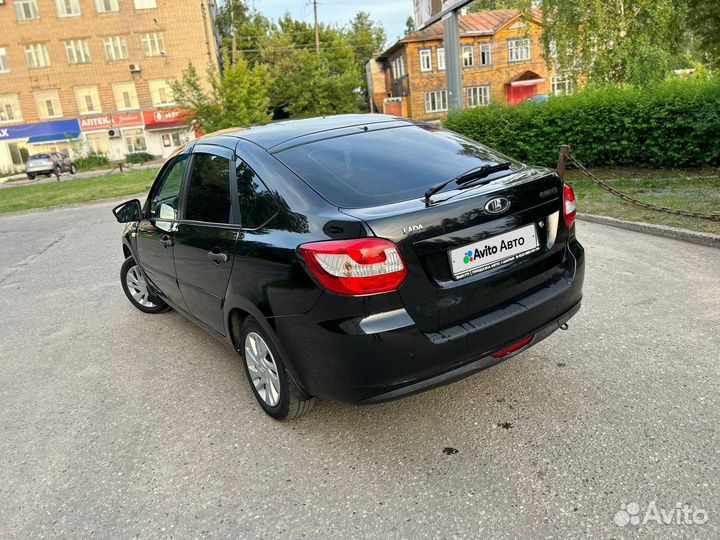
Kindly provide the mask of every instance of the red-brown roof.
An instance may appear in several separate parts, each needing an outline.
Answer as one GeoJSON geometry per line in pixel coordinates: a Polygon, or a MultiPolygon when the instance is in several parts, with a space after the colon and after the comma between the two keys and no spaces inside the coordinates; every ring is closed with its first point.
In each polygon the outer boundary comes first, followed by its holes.
{"type": "MultiPolygon", "coordinates": [[[[463,37],[475,35],[493,35],[503,27],[521,14],[518,10],[499,10],[495,11],[489,11],[472,13],[459,17],[460,36],[463,37]]],[[[388,55],[399,46],[405,43],[436,39],[443,39],[443,24],[441,20],[424,29],[409,34],[391,46],[381,57],[388,55]]],[[[540,20],[540,13],[538,9],[533,9],[533,14],[536,20],[540,20]]]]}

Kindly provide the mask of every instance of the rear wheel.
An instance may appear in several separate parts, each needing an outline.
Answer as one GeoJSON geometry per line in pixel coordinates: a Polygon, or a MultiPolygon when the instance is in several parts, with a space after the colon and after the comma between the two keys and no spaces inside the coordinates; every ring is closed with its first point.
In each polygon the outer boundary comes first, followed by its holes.
{"type": "Polygon", "coordinates": [[[277,420],[290,420],[298,417],[309,411],[315,402],[315,398],[307,396],[295,383],[288,373],[278,349],[272,340],[260,326],[255,319],[248,317],[243,324],[238,341],[239,351],[244,360],[246,374],[252,390],[259,404],[268,415],[277,420]]]}
{"type": "Polygon", "coordinates": [[[132,257],[128,257],[124,262],[121,268],[121,284],[126,295],[135,308],[146,313],[159,313],[167,310],[168,307],[166,303],[152,294],[142,273],[139,267],[132,257]]]}
{"type": "Polygon", "coordinates": [[[70,165],[69,171],[71,175],[75,175],[77,171],[76,165],[74,163],[70,165]]]}
{"type": "Polygon", "coordinates": [[[34,173],[27,173],[27,177],[31,180],[34,180],[36,178],[36,174],[34,173]]]}

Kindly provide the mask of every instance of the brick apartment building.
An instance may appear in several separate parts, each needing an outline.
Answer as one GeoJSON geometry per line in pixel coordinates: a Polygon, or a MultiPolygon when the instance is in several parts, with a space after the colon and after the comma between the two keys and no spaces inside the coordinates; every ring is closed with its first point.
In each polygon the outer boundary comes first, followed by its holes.
{"type": "Polygon", "coordinates": [[[106,154],[112,159],[121,159],[128,153],[142,151],[164,156],[193,135],[193,130],[174,107],[169,81],[179,78],[190,61],[204,74],[208,65],[218,65],[218,49],[214,23],[216,0],[0,0],[0,20],[3,31],[0,37],[0,173],[21,169],[28,154],[52,151],[92,150],[106,154]]]}
{"type": "MultiPolygon", "coordinates": [[[[571,82],[558,78],[552,69],[549,73],[540,40],[542,26],[538,18],[526,22],[515,9],[467,14],[460,17],[460,28],[463,74],[464,101],[467,107],[483,106],[493,102],[518,103],[530,96],[538,94],[558,94],[572,92],[571,82]]],[[[393,45],[382,54],[368,63],[368,76],[375,110],[425,120],[434,120],[447,116],[448,104],[442,21],[423,30],[409,34],[393,45]]]]}

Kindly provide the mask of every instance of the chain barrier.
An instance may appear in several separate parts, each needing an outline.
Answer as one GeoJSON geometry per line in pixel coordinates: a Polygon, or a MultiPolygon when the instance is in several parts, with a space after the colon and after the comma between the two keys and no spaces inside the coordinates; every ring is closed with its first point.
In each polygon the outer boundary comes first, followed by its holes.
{"type": "Polygon", "coordinates": [[[720,222],[720,214],[708,214],[679,210],[652,204],[636,199],[604,182],[591,172],[579,162],[571,152],[566,152],[567,159],[571,162],[594,183],[610,193],[621,198],[625,201],[640,207],[679,216],[687,217],[711,221],[720,222]]]}

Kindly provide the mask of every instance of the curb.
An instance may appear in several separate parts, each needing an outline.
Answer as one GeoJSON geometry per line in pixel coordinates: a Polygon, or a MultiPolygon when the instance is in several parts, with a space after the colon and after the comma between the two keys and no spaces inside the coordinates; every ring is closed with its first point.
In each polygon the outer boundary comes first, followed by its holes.
{"type": "Polygon", "coordinates": [[[578,219],[585,221],[619,228],[623,229],[682,241],[711,247],[720,248],[720,235],[698,232],[685,229],[667,226],[622,220],[606,216],[585,214],[577,214],[578,219]]]}

